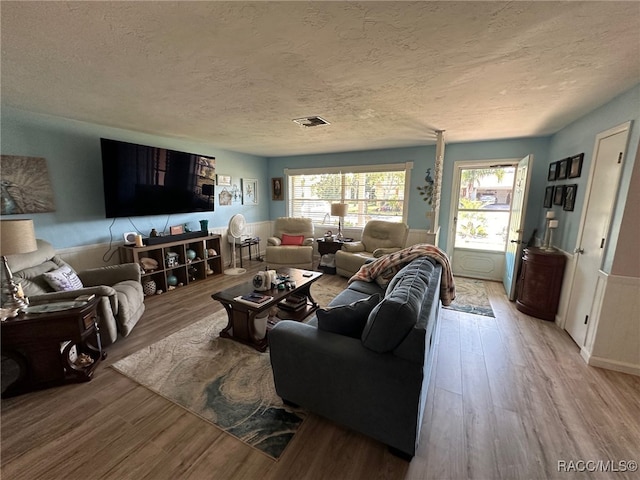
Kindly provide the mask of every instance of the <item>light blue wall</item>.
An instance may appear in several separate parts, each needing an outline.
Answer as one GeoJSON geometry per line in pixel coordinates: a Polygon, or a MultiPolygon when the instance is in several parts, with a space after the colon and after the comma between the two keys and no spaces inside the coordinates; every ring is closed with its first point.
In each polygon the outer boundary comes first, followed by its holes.
{"type": "MultiPolygon", "coordinates": [[[[640,83],[601,107],[591,112],[563,129],[553,136],[550,143],[548,167],[549,163],[583,152],[585,153],[581,177],[563,183],[574,183],[578,184],[575,208],[572,212],[563,211],[561,207],[555,206],[556,217],[559,221],[559,227],[553,242],[565,251],[572,252],[577,246],[578,229],[585,198],[585,192],[593,157],[593,151],[597,134],[628,121],[632,121],[628,145],[612,220],[610,226],[610,233],[603,264],[603,270],[610,273],[625,205],[630,186],[631,174],[640,136],[640,83]]],[[[544,228],[544,218],[539,221],[539,228],[544,228]]],[[[560,184],[558,181],[548,185],[560,184]]],[[[637,184],[634,188],[640,188],[637,184]]]]}
{"type": "MultiPolygon", "coordinates": [[[[421,146],[417,147],[336,153],[281,157],[274,157],[269,159],[269,173],[271,177],[283,177],[285,168],[309,168],[387,164],[413,162],[414,166],[411,172],[409,207],[407,221],[410,228],[423,229],[427,228],[425,215],[426,211],[425,203],[418,194],[417,187],[424,184],[424,179],[427,168],[434,168],[435,160],[435,146],[421,146]]],[[[286,201],[272,202],[270,214],[273,219],[286,214],[286,201]]]]}
{"type": "Polygon", "coordinates": [[[242,213],[250,223],[269,219],[270,194],[267,187],[267,162],[265,158],[224,150],[211,145],[195,143],[30,113],[3,106],[1,121],[1,153],[9,155],[34,156],[46,158],[55,198],[56,212],[16,216],[14,218],[33,218],[37,236],[49,241],[57,248],[62,248],[107,242],[111,239],[117,244],[122,242],[122,233],[137,230],[146,236],[153,227],[160,231],[169,226],[186,224],[194,230],[199,229],[199,219],[209,219],[209,227],[227,226],[230,217],[236,213],[242,213]],[[217,196],[222,187],[216,187],[215,211],[207,213],[121,218],[114,220],[105,218],[100,145],[101,137],[207,155],[216,156],[216,173],[232,175],[233,182],[239,184],[241,178],[258,179],[260,189],[258,206],[244,206],[240,203],[220,207],[217,196]]]}
{"type": "Polygon", "coordinates": [[[530,154],[534,156],[532,167],[530,189],[526,210],[525,231],[523,237],[526,243],[536,227],[541,210],[544,193],[543,183],[546,179],[547,153],[549,138],[526,138],[496,141],[475,142],[446,145],[443,178],[443,190],[441,198],[441,205],[440,222],[441,226],[439,247],[446,248],[449,232],[453,178],[455,162],[463,161],[494,160],[509,159],[521,159],[530,154]]]}
{"type": "MultiPolygon", "coordinates": [[[[427,210],[426,205],[418,193],[417,187],[424,184],[424,177],[427,168],[434,168],[435,160],[435,146],[416,147],[368,151],[348,152],[318,155],[279,157],[269,159],[269,172],[272,177],[284,176],[284,168],[303,168],[330,167],[344,165],[365,165],[391,163],[414,162],[411,178],[409,197],[408,223],[410,228],[423,229],[427,228],[425,216],[427,210]]],[[[542,204],[542,197],[539,190],[546,175],[545,166],[536,171],[537,163],[547,165],[546,154],[548,147],[548,138],[529,138],[504,141],[480,142],[447,145],[445,151],[445,160],[443,176],[443,187],[440,218],[441,230],[439,246],[445,248],[450,214],[451,188],[453,180],[453,165],[455,161],[467,161],[492,159],[521,158],[532,152],[538,160],[534,160],[534,172],[532,180],[532,192],[530,199],[531,212],[527,222],[528,231],[532,231],[537,223],[537,218],[540,212],[535,207],[542,204]]],[[[285,202],[273,202],[270,213],[272,218],[285,215],[285,202]]]]}
{"type": "MultiPolygon", "coordinates": [[[[284,168],[302,168],[413,162],[408,213],[409,227],[415,229],[426,229],[425,205],[417,191],[417,186],[422,185],[425,171],[434,166],[435,146],[430,146],[312,155],[265,158],[223,150],[214,146],[43,116],[3,107],[1,122],[1,153],[8,154],[46,157],[53,185],[57,209],[55,213],[30,215],[34,219],[38,236],[49,240],[58,248],[105,242],[109,241],[111,219],[104,219],[104,209],[99,138],[104,137],[216,156],[216,173],[232,175],[234,183],[239,183],[240,178],[254,178],[259,180],[259,205],[251,207],[238,204],[220,208],[216,196],[216,209],[214,213],[132,218],[134,226],[126,219],[117,219],[111,229],[113,241],[120,242],[124,232],[137,229],[146,234],[152,227],[160,230],[166,226],[187,223],[197,229],[200,218],[208,218],[210,227],[225,226],[234,213],[243,213],[248,222],[263,221],[285,215],[286,202],[271,201],[270,178],[283,176],[284,168]]],[[[534,153],[534,159],[524,238],[528,239],[535,228],[539,238],[544,230],[543,199],[549,163],[585,151],[582,176],[574,182],[579,184],[574,212],[564,212],[556,207],[561,226],[553,242],[565,251],[573,251],[575,244],[595,138],[598,133],[632,119],[632,128],[613,221],[609,245],[615,245],[630,181],[631,173],[640,135],[640,84],[578,120],[553,136],[547,137],[451,144],[446,146],[440,221],[441,227],[440,248],[447,244],[454,162],[492,159],[521,158],[530,153],[534,153]]],[[[605,255],[605,271],[609,271],[615,252],[607,251],[605,255]]]]}

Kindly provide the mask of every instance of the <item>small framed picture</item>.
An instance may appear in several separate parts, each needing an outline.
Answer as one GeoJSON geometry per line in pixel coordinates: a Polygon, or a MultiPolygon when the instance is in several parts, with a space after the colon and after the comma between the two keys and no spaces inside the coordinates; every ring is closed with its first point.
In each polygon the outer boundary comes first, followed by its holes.
{"type": "Polygon", "coordinates": [[[216,174],[217,184],[219,186],[231,186],[231,184],[232,180],[230,175],[224,175],[218,174],[217,176],[216,174]]]}
{"type": "Polygon", "coordinates": [[[241,179],[242,203],[244,205],[258,205],[258,181],[255,179],[241,179]]]}
{"type": "Polygon", "coordinates": [[[548,176],[547,180],[550,181],[555,181],[557,177],[557,174],[558,162],[552,162],[549,166],[548,172],[548,176]]]}
{"type": "Polygon", "coordinates": [[[583,159],[584,157],[584,153],[574,156],[569,159],[568,178],[575,178],[580,177],[581,173],[583,159]]]}
{"type": "Polygon", "coordinates": [[[560,186],[556,186],[554,187],[554,191],[553,204],[556,205],[563,205],[564,199],[564,187],[565,186],[561,185],[560,186]]]}
{"type": "Polygon", "coordinates": [[[170,226],[170,235],[176,235],[183,234],[184,232],[184,230],[183,225],[179,225],[175,226],[170,226]]]}
{"type": "Polygon", "coordinates": [[[568,171],[569,157],[558,162],[557,173],[557,179],[566,179],[568,171]]]}
{"type": "Polygon", "coordinates": [[[577,193],[577,184],[573,184],[565,186],[564,193],[563,210],[568,211],[573,211],[574,209],[576,193],[577,193]]]}
{"type": "Polygon", "coordinates": [[[554,187],[553,186],[549,186],[545,188],[544,204],[544,208],[551,208],[553,204],[554,191],[554,187]]]}
{"type": "Polygon", "coordinates": [[[272,188],[272,200],[276,201],[280,201],[284,200],[283,181],[282,177],[271,178],[272,188]]]}

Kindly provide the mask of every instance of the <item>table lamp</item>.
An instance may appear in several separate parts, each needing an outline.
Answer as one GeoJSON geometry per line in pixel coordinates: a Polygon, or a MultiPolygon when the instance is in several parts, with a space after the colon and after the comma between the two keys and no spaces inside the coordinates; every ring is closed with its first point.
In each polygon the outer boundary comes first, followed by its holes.
{"type": "Polygon", "coordinates": [[[558,227],[559,221],[554,219],[555,215],[553,211],[549,211],[546,215],[546,227],[544,239],[541,249],[547,251],[551,251],[556,249],[552,246],[553,240],[553,230],[558,227]]]}
{"type": "Polygon", "coordinates": [[[8,317],[14,317],[28,305],[28,301],[17,294],[20,290],[13,280],[13,276],[8,264],[7,255],[28,253],[37,250],[37,246],[34,229],[33,221],[28,219],[14,220],[3,220],[0,220],[0,254],[2,258],[4,273],[4,281],[2,285],[3,295],[6,299],[2,305],[2,308],[8,310],[8,317]]]}
{"type": "Polygon", "coordinates": [[[338,233],[336,237],[337,240],[342,240],[343,236],[341,228],[342,228],[343,217],[347,214],[348,205],[343,203],[335,203],[331,205],[331,216],[339,216],[339,224],[338,233]]]}

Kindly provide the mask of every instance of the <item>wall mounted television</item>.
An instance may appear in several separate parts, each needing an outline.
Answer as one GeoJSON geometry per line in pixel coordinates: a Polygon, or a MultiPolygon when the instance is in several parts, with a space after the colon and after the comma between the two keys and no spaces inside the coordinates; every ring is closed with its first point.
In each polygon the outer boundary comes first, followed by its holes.
{"type": "Polygon", "coordinates": [[[214,203],[215,157],[201,155],[101,138],[101,146],[105,208],[106,218],[158,215],[213,211],[214,203]]]}

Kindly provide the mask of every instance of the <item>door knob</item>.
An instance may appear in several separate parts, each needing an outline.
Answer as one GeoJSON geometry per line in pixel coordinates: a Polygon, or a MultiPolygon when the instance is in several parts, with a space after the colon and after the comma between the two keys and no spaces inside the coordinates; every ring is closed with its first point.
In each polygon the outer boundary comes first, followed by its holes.
{"type": "Polygon", "coordinates": [[[576,248],[573,253],[580,254],[584,254],[584,249],[580,248],[576,248]]]}
{"type": "Polygon", "coordinates": [[[523,243],[519,240],[510,240],[510,243],[514,243],[518,244],[523,243]]]}

